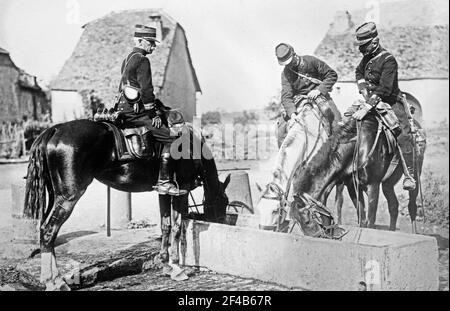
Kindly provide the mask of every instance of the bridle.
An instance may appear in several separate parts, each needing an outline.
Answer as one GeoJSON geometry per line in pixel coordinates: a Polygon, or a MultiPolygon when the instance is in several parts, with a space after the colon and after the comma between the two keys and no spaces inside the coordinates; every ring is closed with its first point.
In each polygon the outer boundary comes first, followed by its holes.
{"type": "MultiPolygon", "coordinates": [[[[302,193],[294,195],[294,199],[300,200],[304,203],[304,207],[298,210],[301,211],[305,210],[309,211],[312,218],[319,226],[319,231],[312,237],[319,237],[323,238],[340,240],[342,237],[348,233],[348,231],[345,231],[341,234],[336,236],[334,233],[335,230],[342,230],[334,221],[333,215],[329,209],[322,203],[310,195],[306,193],[302,193]],[[331,221],[329,225],[324,224],[321,216],[325,216],[331,219],[331,221]]],[[[295,223],[301,226],[298,220],[295,220],[295,223]]]]}

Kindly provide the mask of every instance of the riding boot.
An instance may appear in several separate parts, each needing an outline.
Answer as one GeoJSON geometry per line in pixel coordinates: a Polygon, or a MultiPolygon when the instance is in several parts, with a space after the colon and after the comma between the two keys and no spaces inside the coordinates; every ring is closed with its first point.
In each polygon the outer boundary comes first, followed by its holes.
{"type": "Polygon", "coordinates": [[[160,164],[159,180],[155,188],[159,194],[177,196],[187,194],[186,190],[179,189],[175,184],[173,180],[173,160],[168,152],[164,152],[161,157],[160,164]]]}

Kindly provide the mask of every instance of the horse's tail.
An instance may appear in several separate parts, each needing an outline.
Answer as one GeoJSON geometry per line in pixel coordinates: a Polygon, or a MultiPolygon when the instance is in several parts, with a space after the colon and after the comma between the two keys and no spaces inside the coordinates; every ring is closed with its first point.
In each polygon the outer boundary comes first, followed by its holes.
{"type": "MultiPolygon", "coordinates": [[[[24,205],[24,215],[34,219],[41,219],[41,222],[45,211],[46,199],[46,186],[48,187],[51,182],[47,164],[47,159],[46,155],[48,142],[53,135],[55,130],[54,127],[47,129],[36,138],[30,149],[30,155],[26,183],[24,205]]],[[[49,203],[53,201],[53,197],[49,196],[49,203]]]]}

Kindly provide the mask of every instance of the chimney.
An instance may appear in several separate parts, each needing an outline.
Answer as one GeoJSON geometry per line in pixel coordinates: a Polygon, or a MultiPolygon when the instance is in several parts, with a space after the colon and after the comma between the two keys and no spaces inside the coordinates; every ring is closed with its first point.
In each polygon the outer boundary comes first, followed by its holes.
{"type": "Polygon", "coordinates": [[[346,11],[347,20],[348,24],[348,29],[352,29],[354,26],[355,25],[353,21],[352,22],[352,17],[349,11],[346,11]]]}
{"type": "Polygon", "coordinates": [[[156,33],[157,31],[156,37],[157,35],[157,40],[161,42],[161,44],[163,40],[162,31],[163,27],[162,26],[162,21],[161,16],[160,14],[155,12],[150,15],[149,16],[150,21],[150,25],[148,26],[156,28],[156,33]]]}

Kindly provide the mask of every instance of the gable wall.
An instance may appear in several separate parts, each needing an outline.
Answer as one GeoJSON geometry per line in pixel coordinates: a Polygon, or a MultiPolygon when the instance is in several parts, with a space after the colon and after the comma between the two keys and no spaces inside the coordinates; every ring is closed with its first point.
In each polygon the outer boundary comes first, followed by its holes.
{"type": "Polygon", "coordinates": [[[180,109],[184,116],[186,121],[192,122],[193,117],[196,113],[196,96],[195,85],[187,53],[187,48],[183,31],[178,27],[177,27],[173,44],[167,67],[163,88],[161,91],[160,96],[161,100],[168,106],[180,109]]]}

